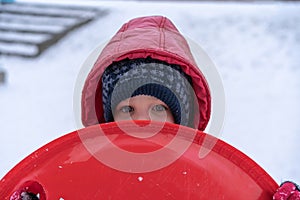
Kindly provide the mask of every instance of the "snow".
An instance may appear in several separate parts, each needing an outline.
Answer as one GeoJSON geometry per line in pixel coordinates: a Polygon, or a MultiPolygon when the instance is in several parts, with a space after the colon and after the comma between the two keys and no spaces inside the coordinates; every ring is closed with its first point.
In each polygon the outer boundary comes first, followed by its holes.
{"type": "MultiPolygon", "coordinates": [[[[40,16],[38,17],[30,15],[14,14],[0,14],[2,21],[7,21],[11,23],[18,22],[16,23],[20,22],[30,24],[42,24],[55,25],[66,26],[70,26],[76,23],[79,20],[69,17],[55,17],[53,20],[53,17],[44,16],[40,16]]],[[[45,15],[45,10],[44,13],[45,15]]]]}
{"type": "MultiPolygon", "coordinates": [[[[73,17],[77,17],[82,18],[83,16],[84,15],[89,16],[94,16],[94,12],[88,12],[80,7],[78,11],[78,7],[68,7],[68,6],[56,8],[57,7],[50,7],[48,6],[46,11],[42,9],[42,11],[38,6],[36,7],[26,6],[25,3],[22,7],[22,9],[21,11],[19,6],[14,6],[14,4],[6,4],[10,6],[5,6],[5,3],[4,6],[2,8],[3,11],[15,12],[19,13],[30,14],[39,14],[48,16],[49,15],[61,15],[73,17]],[[72,8],[71,10],[68,8],[72,8]]],[[[42,5],[44,4],[39,4],[42,5]]]]}
{"type": "Polygon", "coordinates": [[[23,44],[18,44],[20,43],[14,44],[10,43],[0,42],[0,51],[5,51],[7,53],[14,53],[14,54],[18,53],[24,55],[28,55],[28,56],[32,55],[36,55],[38,53],[38,49],[37,46],[33,45],[23,44]]]}
{"type": "Polygon", "coordinates": [[[4,22],[0,22],[0,29],[11,29],[19,31],[25,30],[32,31],[46,32],[53,33],[58,33],[64,29],[65,29],[65,27],[60,25],[54,25],[44,24],[46,25],[40,24],[26,24],[18,22],[9,22],[11,23],[4,22]]]}
{"type": "Polygon", "coordinates": [[[50,35],[48,34],[39,34],[33,33],[35,34],[29,33],[20,33],[12,32],[8,32],[6,33],[1,33],[0,35],[1,39],[8,40],[24,42],[35,43],[40,43],[50,38],[50,35]]]}
{"type": "MultiPolygon", "coordinates": [[[[39,57],[34,59],[1,56],[0,63],[9,76],[6,84],[0,86],[0,138],[2,142],[0,149],[0,176],[4,175],[19,161],[33,151],[52,140],[67,133],[77,129],[73,112],[73,93],[76,81],[81,65],[93,49],[113,35],[123,23],[135,17],[147,15],[163,15],[169,17],[176,25],[181,32],[201,45],[217,65],[224,84],[227,108],[225,125],[220,138],[239,149],[248,155],[260,165],[279,183],[285,180],[290,180],[300,183],[299,155],[300,129],[299,123],[300,117],[300,78],[300,36],[300,4],[295,2],[251,2],[246,3],[196,2],[182,3],[158,2],[76,1],[72,3],[98,6],[109,9],[109,14],[90,23],[72,32],[54,46],[50,48],[39,57]]],[[[60,3],[68,1],[56,1],[60,3]]]]}

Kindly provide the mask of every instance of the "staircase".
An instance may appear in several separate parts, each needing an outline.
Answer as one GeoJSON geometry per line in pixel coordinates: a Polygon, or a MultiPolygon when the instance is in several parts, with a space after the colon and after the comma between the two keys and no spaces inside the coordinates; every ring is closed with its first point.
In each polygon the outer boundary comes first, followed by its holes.
{"type": "Polygon", "coordinates": [[[28,57],[37,57],[46,49],[60,40],[71,31],[79,27],[92,21],[94,19],[105,15],[109,12],[98,7],[73,5],[36,3],[2,3],[0,7],[0,51],[2,55],[28,57]]]}

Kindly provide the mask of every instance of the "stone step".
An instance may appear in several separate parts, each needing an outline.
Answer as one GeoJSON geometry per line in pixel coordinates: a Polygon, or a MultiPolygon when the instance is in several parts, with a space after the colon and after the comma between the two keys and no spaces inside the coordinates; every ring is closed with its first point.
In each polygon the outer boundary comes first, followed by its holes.
{"type": "Polygon", "coordinates": [[[60,40],[71,31],[88,23],[95,19],[95,18],[105,16],[108,12],[107,10],[94,6],[77,6],[64,4],[36,3],[11,3],[9,4],[2,4],[0,8],[0,50],[2,55],[12,56],[33,57],[37,57],[45,50],[60,40]]]}

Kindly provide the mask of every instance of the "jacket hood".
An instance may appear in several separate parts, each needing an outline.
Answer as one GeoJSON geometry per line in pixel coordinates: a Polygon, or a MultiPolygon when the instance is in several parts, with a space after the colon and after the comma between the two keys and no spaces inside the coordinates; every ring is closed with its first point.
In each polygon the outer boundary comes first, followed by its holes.
{"type": "Polygon", "coordinates": [[[82,91],[81,108],[81,118],[83,126],[89,126],[101,123],[104,123],[102,97],[102,87],[101,78],[104,71],[108,66],[114,62],[120,61],[127,58],[129,59],[144,58],[150,57],[159,60],[172,64],[180,65],[185,73],[191,77],[194,91],[196,96],[196,104],[198,104],[199,112],[195,111],[195,129],[204,130],[207,125],[210,118],[211,110],[211,98],[209,88],[206,80],[202,73],[197,66],[191,52],[186,40],[179,32],[172,22],[168,18],[160,16],[152,16],[150,17],[142,17],[131,20],[127,23],[124,24],[103,49],[87,77],[82,91]]]}

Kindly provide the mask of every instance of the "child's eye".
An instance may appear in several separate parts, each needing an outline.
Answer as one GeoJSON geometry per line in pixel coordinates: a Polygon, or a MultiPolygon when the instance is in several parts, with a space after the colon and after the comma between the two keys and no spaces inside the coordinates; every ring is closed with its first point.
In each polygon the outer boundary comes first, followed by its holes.
{"type": "Polygon", "coordinates": [[[159,104],[155,105],[152,107],[153,112],[154,111],[160,112],[168,110],[168,108],[166,106],[159,104]]]}
{"type": "Polygon", "coordinates": [[[130,113],[134,111],[134,108],[131,106],[126,105],[126,106],[121,107],[120,110],[122,113],[130,113]]]}

